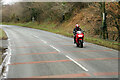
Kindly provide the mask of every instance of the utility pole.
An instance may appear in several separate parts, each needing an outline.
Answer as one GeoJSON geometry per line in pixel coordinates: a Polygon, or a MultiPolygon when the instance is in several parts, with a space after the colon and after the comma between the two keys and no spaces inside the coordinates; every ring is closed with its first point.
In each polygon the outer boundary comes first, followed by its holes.
{"type": "Polygon", "coordinates": [[[103,12],[102,17],[103,17],[102,24],[103,35],[103,39],[106,39],[106,36],[107,36],[108,39],[108,35],[105,35],[107,32],[107,30],[106,19],[106,15],[105,4],[105,0],[102,4],[102,14],[103,12]]]}

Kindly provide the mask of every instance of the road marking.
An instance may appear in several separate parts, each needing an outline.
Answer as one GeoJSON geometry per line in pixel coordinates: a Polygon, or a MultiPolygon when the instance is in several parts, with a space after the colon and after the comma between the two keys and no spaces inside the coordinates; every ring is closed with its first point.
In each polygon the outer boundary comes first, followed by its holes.
{"type": "Polygon", "coordinates": [[[100,60],[109,60],[120,59],[120,58],[84,58],[86,59],[82,58],[84,59],[75,59],[78,61],[87,61],[100,60]]]}
{"type": "Polygon", "coordinates": [[[51,47],[58,51],[59,53],[60,51],[60,50],[51,45],[49,46],[51,47]]]}
{"type": "MultiPolygon", "coordinates": [[[[66,53],[71,52],[96,52],[109,51],[114,51],[110,49],[106,49],[104,50],[86,50],[74,51],[63,51],[64,53],[68,52],[66,53]]],[[[46,47],[50,45],[39,45],[37,46],[27,46],[15,47],[16,48],[26,48],[39,47],[46,47]]],[[[35,42],[33,43],[37,43],[39,42],[35,42]]],[[[48,42],[43,42],[46,43],[48,42]]],[[[59,46],[61,46],[60,44],[59,46]]],[[[56,44],[56,46],[57,46],[57,45],[56,44]]],[[[64,46],[64,45],[63,44],[63,46],[64,46]]],[[[65,44],[65,46],[66,46],[66,45],[65,44]]]]}
{"type": "Polygon", "coordinates": [[[56,75],[50,75],[46,76],[48,75],[42,76],[37,76],[27,77],[30,78],[71,78],[84,77],[90,77],[91,75],[91,74],[95,76],[107,76],[116,75],[120,75],[120,73],[118,72],[99,72],[95,73],[90,73],[92,74],[86,73],[82,73],[74,74],[70,74],[56,75]]]}
{"type": "Polygon", "coordinates": [[[63,62],[72,61],[70,60],[57,60],[53,61],[40,61],[30,62],[26,62],[16,63],[12,63],[8,65],[12,65],[25,64],[30,64],[43,63],[50,63],[59,62],[63,62]]]}
{"type": "Polygon", "coordinates": [[[82,77],[90,77],[91,75],[87,73],[79,73],[77,74],[67,74],[59,75],[55,75],[43,76],[38,76],[28,77],[31,78],[69,78],[82,77]]]}
{"type": "Polygon", "coordinates": [[[100,76],[111,75],[120,75],[120,73],[116,72],[96,72],[98,73],[94,73],[92,74],[96,76],[100,76]]]}
{"type": "MultiPolygon", "coordinates": [[[[36,61],[36,62],[21,62],[21,63],[12,63],[8,65],[18,65],[18,64],[35,64],[35,63],[55,63],[55,62],[69,62],[69,61],[72,61],[70,59],[66,59],[66,60],[54,60],[54,61],[36,61]]],[[[87,60],[90,61],[89,59],[75,59],[76,61],[80,61],[80,60],[82,61],[84,60],[87,61],[87,60]]],[[[113,58],[108,58],[107,60],[109,60],[109,59],[113,59],[113,58]]],[[[118,59],[118,58],[114,58],[114,59],[118,59]]],[[[99,60],[102,60],[102,59],[99,59],[99,60]]],[[[119,59],[120,59],[120,58],[119,59]]],[[[91,59],[92,60],[92,59],[91,59]]],[[[104,60],[104,59],[103,60],[104,60]]]]}
{"type": "Polygon", "coordinates": [[[43,40],[40,41],[45,42],[43,43],[47,44],[47,42],[43,40]]]}
{"type": "Polygon", "coordinates": [[[38,36],[33,35],[34,37],[39,38],[38,36]]]}
{"type": "MultiPolygon", "coordinates": [[[[47,42],[43,40],[40,40],[46,44],[47,42]]],[[[34,37],[39,38],[39,37],[34,35],[34,37]]]]}
{"type": "Polygon", "coordinates": [[[25,46],[13,47],[14,48],[29,48],[40,47],[49,47],[49,45],[40,45],[36,46],[25,46]]]}
{"type": "Polygon", "coordinates": [[[3,73],[4,78],[7,78],[8,73],[9,69],[9,65],[7,64],[10,64],[11,57],[12,53],[11,55],[12,50],[11,47],[12,46],[10,41],[8,42],[9,44],[8,48],[9,52],[8,50],[8,56],[7,54],[8,57],[6,63],[6,69],[4,75],[3,73]]]}
{"type": "MultiPolygon", "coordinates": [[[[41,43],[41,41],[36,41],[38,42],[19,42],[20,43],[41,43]]],[[[18,43],[18,42],[17,42],[17,43],[18,43]]]]}
{"type": "Polygon", "coordinates": [[[88,70],[76,61],[70,57],[66,55],[67,59],[68,58],[76,64],[83,69],[83,70],[88,71],[88,70]]]}
{"type": "MultiPolygon", "coordinates": [[[[70,59],[66,59],[66,60],[54,60],[54,61],[35,61],[35,62],[21,62],[21,63],[12,63],[8,65],[18,65],[18,64],[35,64],[35,63],[55,63],[55,62],[68,62],[71,61],[70,59]]],[[[89,61],[93,59],[75,59],[76,61],[89,61]]],[[[106,58],[106,59],[105,58],[104,59],[98,59],[98,60],[106,60],[107,59],[108,61],[109,59],[118,59],[118,58],[106,58]]],[[[94,58],[93,60],[95,60],[94,58]]],[[[120,58],[119,58],[120,59],[120,58]]]]}
{"type": "Polygon", "coordinates": [[[29,41],[27,42],[15,41],[17,43],[41,43],[43,41],[29,41]]]}
{"type": "Polygon", "coordinates": [[[69,42],[66,40],[55,40],[52,42],[69,42]]]}
{"type": "Polygon", "coordinates": [[[94,52],[107,51],[114,51],[110,49],[106,49],[104,50],[86,50],[74,51],[63,51],[66,52],[94,52]]]}
{"type": "Polygon", "coordinates": [[[16,55],[30,55],[41,54],[48,54],[52,53],[55,54],[59,52],[42,52],[40,53],[31,53],[19,54],[16,55]]]}
{"type": "Polygon", "coordinates": [[[15,47],[16,48],[28,48],[39,47],[47,47],[49,45],[45,45],[39,46],[40,45],[36,46],[27,46],[15,47]]]}
{"type": "MultiPolygon", "coordinates": [[[[5,60],[4,65],[5,68],[4,69],[3,75],[0,76],[0,77],[7,78],[8,73],[9,69],[9,65],[7,64],[10,64],[11,56],[11,46],[12,46],[10,42],[12,40],[8,39],[8,51],[7,49],[8,54],[6,56],[4,60],[5,60]]],[[[9,36],[7,32],[8,31],[5,31],[7,36],[8,36],[9,39],[9,36]]]]}

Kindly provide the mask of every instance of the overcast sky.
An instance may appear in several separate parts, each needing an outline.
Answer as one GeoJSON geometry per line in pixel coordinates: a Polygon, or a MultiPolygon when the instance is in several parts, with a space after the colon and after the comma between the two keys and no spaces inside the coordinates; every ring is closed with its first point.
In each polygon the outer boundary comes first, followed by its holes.
{"type": "Polygon", "coordinates": [[[2,0],[3,4],[12,4],[16,2],[65,2],[63,1],[67,2],[65,1],[70,2],[74,2],[72,1],[77,2],[96,2],[94,1],[99,2],[104,1],[108,2],[111,1],[109,2],[114,1],[116,2],[117,1],[117,2],[120,1],[120,0],[6,0],[2,0]]]}
{"type": "Polygon", "coordinates": [[[2,0],[3,4],[12,4],[16,2],[19,2],[21,0],[2,0]]]}

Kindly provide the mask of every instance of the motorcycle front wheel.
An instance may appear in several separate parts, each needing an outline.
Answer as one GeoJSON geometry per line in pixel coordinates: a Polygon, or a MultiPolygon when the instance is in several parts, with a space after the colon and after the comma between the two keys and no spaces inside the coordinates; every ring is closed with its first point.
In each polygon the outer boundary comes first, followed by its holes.
{"type": "Polygon", "coordinates": [[[83,41],[79,41],[80,47],[81,48],[83,48],[83,41]]]}
{"type": "Polygon", "coordinates": [[[76,46],[79,47],[79,44],[76,43],[76,46]]]}
{"type": "Polygon", "coordinates": [[[80,45],[81,48],[83,48],[83,42],[81,42],[80,45]]]}

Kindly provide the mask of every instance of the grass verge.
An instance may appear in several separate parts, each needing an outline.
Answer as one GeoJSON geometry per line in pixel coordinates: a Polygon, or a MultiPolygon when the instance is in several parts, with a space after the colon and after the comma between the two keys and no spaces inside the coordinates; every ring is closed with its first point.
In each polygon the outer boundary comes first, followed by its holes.
{"type": "Polygon", "coordinates": [[[5,32],[1,29],[0,30],[0,40],[6,40],[7,38],[7,36],[5,32]]]}
{"type": "MultiPolygon", "coordinates": [[[[55,33],[63,35],[68,37],[72,37],[73,36],[72,31],[68,28],[66,28],[60,25],[56,25],[58,24],[51,22],[53,23],[45,23],[39,24],[36,22],[32,23],[34,22],[30,22],[26,23],[2,23],[5,24],[10,25],[14,25],[26,27],[37,29],[43,30],[55,33]]],[[[118,42],[112,41],[100,39],[100,38],[89,37],[85,35],[85,39],[83,39],[87,42],[88,42],[96,44],[107,47],[115,49],[120,51],[120,47],[119,49],[120,43],[118,42]]]]}
{"type": "MultiPolygon", "coordinates": [[[[0,40],[6,40],[7,38],[7,36],[5,32],[1,29],[0,30],[0,40]]],[[[1,45],[0,50],[0,65],[2,61],[2,55],[5,51],[5,47],[4,49],[1,45]]]]}

